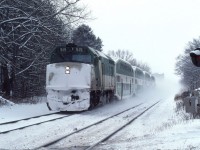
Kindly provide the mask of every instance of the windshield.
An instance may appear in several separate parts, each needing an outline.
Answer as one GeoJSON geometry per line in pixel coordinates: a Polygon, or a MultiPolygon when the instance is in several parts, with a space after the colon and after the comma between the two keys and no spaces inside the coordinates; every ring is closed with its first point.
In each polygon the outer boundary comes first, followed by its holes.
{"type": "Polygon", "coordinates": [[[72,55],[72,57],[71,61],[74,62],[78,62],[91,63],[91,55],[72,55]]]}
{"type": "Polygon", "coordinates": [[[53,52],[51,56],[50,62],[52,63],[67,62],[75,62],[86,63],[90,63],[88,64],[92,63],[92,57],[91,55],[86,48],[78,47],[68,47],[64,46],[66,47],[57,47],[53,52]]]}

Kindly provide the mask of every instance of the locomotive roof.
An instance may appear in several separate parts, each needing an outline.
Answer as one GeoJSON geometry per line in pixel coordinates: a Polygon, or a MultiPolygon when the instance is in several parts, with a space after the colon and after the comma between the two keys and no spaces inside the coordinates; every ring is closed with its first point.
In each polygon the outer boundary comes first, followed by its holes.
{"type": "Polygon", "coordinates": [[[132,65],[128,62],[120,58],[118,58],[113,56],[111,57],[115,62],[116,63],[119,61],[121,61],[131,66],[132,65]]]}
{"type": "Polygon", "coordinates": [[[96,56],[101,57],[107,59],[113,63],[114,65],[114,60],[110,57],[102,52],[94,49],[90,47],[88,47],[92,53],[94,53],[96,56]]]}
{"type": "Polygon", "coordinates": [[[99,56],[103,57],[107,59],[113,59],[111,58],[102,52],[94,49],[90,47],[88,47],[93,53],[99,56]]]}

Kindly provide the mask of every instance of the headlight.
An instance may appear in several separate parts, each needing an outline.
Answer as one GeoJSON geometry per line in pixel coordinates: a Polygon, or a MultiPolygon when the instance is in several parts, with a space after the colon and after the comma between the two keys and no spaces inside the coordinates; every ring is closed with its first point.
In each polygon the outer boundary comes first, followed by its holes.
{"type": "Polygon", "coordinates": [[[68,66],[67,65],[65,73],[68,74],[70,74],[70,67],[68,66]]]}

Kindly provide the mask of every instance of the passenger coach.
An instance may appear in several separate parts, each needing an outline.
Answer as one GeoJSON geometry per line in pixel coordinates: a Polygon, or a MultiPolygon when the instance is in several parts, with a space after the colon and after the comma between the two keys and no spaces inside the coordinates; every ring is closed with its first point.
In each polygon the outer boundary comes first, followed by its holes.
{"type": "Polygon", "coordinates": [[[134,74],[133,74],[135,81],[135,93],[136,93],[140,90],[144,88],[144,86],[145,80],[143,79],[145,79],[143,70],[138,67],[134,66],[132,66],[133,70],[134,70],[134,74]]]}
{"type": "Polygon", "coordinates": [[[134,94],[135,93],[134,84],[133,68],[132,68],[131,64],[121,59],[116,58],[112,58],[115,60],[115,82],[116,86],[115,90],[115,94],[119,99],[123,99],[123,98],[134,94]]]}

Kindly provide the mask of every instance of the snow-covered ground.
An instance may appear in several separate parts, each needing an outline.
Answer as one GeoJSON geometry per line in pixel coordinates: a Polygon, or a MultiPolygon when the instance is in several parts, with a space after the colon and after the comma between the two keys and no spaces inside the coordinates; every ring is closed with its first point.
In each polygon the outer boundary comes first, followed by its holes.
{"type": "Polygon", "coordinates": [[[6,105],[2,107],[0,107],[0,123],[9,121],[16,120],[29,117],[36,116],[44,114],[53,113],[49,111],[46,105],[46,103],[40,103],[38,104],[25,104],[17,105],[19,104],[11,105],[6,105]]]}
{"type": "MultiPolygon", "coordinates": [[[[94,121],[116,113],[131,106],[141,103],[150,104],[159,100],[161,100],[159,104],[140,117],[133,123],[123,130],[122,130],[106,142],[98,146],[96,149],[194,149],[192,148],[200,149],[200,119],[187,119],[189,115],[185,114],[183,110],[176,111],[176,105],[174,101],[174,96],[180,88],[176,83],[169,81],[162,84],[158,84],[156,88],[144,93],[141,93],[133,98],[120,101],[116,101],[112,103],[94,110],[75,115],[72,120],[69,119],[61,120],[55,124],[52,122],[45,125],[37,126],[30,128],[25,131],[16,131],[3,135],[0,134],[0,148],[16,149],[23,148],[34,148],[34,143],[39,138],[44,140],[53,138],[51,137],[58,137],[64,133],[83,126],[94,121]],[[68,122],[69,126],[65,126],[66,121],[68,122]]],[[[7,105],[0,108],[0,122],[4,122],[37,115],[51,113],[47,108],[45,103],[39,103],[30,105],[26,104],[22,105],[7,105]]],[[[79,142],[77,138],[77,147],[79,142]]]]}
{"type": "Polygon", "coordinates": [[[181,110],[177,113],[175,113],[175,105],[172,103],[173,97],[162,101],[157,106],[150,110],[139,118],[132,124],[127,128],[121,131],[105,143],[98,147],[100,149],[181,149],[200,148],[200,136],[199,138],[200,130],[200,120],[188,120],[189,116],[182,111],[181,110]]]}

